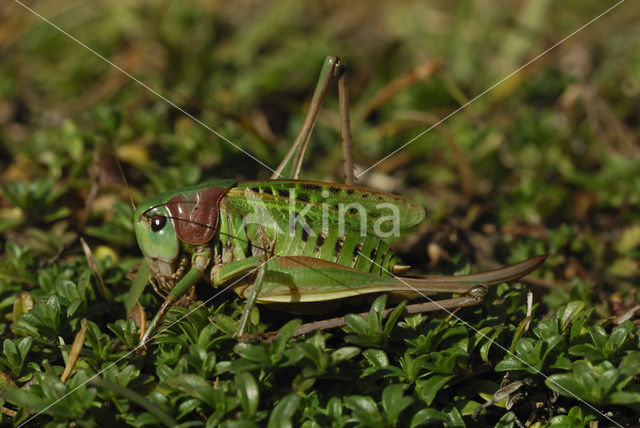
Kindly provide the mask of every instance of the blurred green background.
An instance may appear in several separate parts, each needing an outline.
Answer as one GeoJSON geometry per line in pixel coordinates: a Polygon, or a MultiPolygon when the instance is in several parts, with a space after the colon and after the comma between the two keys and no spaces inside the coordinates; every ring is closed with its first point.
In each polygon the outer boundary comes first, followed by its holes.
{"type": "MultiPolygon", "coordinates": [[[[379,1],[235,1],[81,1],[53,0],[24,3],[272,168],[277,167],[301,125],[322,62],[327,55],[337,55],[348,65],[355,158],[362,172],[615,4],[611,1],[379,1]]],[[[405,260],[425,271],[452,272],[470,262],[474,269],[488,268],[547,252],[550,259],[531,281],[540,317],[572,299],[581,299],[594,306],[601,320],[626,314],[637,305],[636,289],[640,281],[640,30],[640,9],[627,0],[362,176],[359,184],[409,196],[426,207],[429,222],[395,244],[405,260]]],[[[140,255],[134,242],[127,194],[107,140],[113,145],[136,203],[155,193],[212,178],[265,179],[271,172],[266,169],[14,1],[4,1],[0,7],[0,241],[0,310],[11,319],[17,294],[26,289],[35,297],[49,295],[53,289],[42,286],[40,266],[75,276],[83,258],[77,238],[86,237],[116,294],[140,255]]],[[[340,182],[339,116],[334,87],[317,124],[302,178],[340,182]]],[[[152,308],[156,299],[149,293],[144,302],[152,308]]]]}

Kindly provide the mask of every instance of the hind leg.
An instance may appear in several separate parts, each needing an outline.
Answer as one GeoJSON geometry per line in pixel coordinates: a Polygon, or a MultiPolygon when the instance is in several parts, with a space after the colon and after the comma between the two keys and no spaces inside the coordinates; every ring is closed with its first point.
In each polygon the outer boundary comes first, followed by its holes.
{"type": "Polygon", "coordinates": [[[316,122],[321,107],[332,80],[337,78],[341,123],[341,140],[343,159],[344,178],[346,184],[354,184],[354,179],[351,135],[349,113],[349,102],[346,75],[346,67],[336,56],[328,56],[325,61],[312,99],[310,107],[300,131],[290,149],[270,179],[298,179],[310,136],[316,122]]]}

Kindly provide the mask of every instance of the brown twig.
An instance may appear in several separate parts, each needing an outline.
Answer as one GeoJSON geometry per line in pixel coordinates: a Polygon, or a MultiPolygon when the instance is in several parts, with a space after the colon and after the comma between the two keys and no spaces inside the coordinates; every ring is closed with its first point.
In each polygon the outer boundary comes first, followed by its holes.
{"type": "Polygon", "coordinates": [[[132,318],[137,326],[140,330],[140,341],[143,338],[146,331],[146,314],[141,304],[137,300],[136,304],[131,309],[128,314],[128,318],[132,318]]]}
{"type": "Polygon", "coordinates": [[[80,237],[81,246],[88,263],[90,269],[96,276],[98,280],[99,286],[102,296],[105,300],[110,301],[112,296],[106,286],[102,276],[98,268],[94,257],[90,248],[84,239],[80,237]]]}
{"type": "Polygon", "coordinates": [[[630,320],[634,317],[637,312],[640,312],[640,305],[636,305],[629,310],[623,314],[619,316],[614,320],[614,324],[618,325],[630,320]]]}
{"type": "MultiPolygon", "coordinates": [[[[478,303],[478,299],[474,297],[468,297],[466,300],[458,298],[454,299],[448,299],[408,305],[403,310],[403,315],[408,315],[436,311],[446,308],[454,301],[457,307],[471,306],[478,303]]],[[[303,324],[296,329],[293,335],[295,337],[302,335],[307,334],[316,330],[323,330],[337,328],[347,325],[345,316],[303,324]]],[[[382,318],[386,319],[395,308],[387,308],[382,313],[382,318]]],[[[369,312],[362,312],[362,313],[354,314],[368,320],[369,312]]]]}
{"type": "Polygon", "coordinates": [[[84,343],[86,337],[87,325],[87,319],[83,317],[82,321],[81,328],[76,335],[70,351],[66,366],[60,378],[61,381],[64,382],[68,379],[72,372],[75,366],[84,343]]]}

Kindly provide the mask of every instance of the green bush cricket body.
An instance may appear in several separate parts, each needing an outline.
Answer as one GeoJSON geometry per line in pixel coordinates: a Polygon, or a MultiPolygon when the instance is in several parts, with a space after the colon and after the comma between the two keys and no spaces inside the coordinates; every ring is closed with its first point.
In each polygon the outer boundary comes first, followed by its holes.
{"type": "Polygon", "coordinates": [[[254,303],[269,304],[297,313],[323,313],[333,309],[343,300],[365,295],[385,293],[402,298],[416,298],[439,293],[455,293],[463,296],[429,304],[424,311],[453,308],[478,304],[486,293],[487,286],[519,278],[531,272],[542,264],[546,256],[538,256],[510,266],[484,273],[456,276],[396,277],[407,270],[409,266],[403,266],[383,238],[416,225],[425,219],[422,207],[403,197],[354,186],[345,71],[337,57],[327,57],[309,111],[301,130],[289,151],[269,181],[238,183],[232,180],[214,180],[186,188],[165,192],[140,204],[134,214],[134,225],[139,246],[157,283],[156,291],[168,296],[142,338],[142,345],[151,338],[168,309],[203,277],[216,287],[231,284],[236,293],[247,300],[237,331],[238,335],[245,334],[250,311],[254,303]],[[345,185],[298,180],[304,154],[322,102],[333,79],[338,79],[345,185]]]}

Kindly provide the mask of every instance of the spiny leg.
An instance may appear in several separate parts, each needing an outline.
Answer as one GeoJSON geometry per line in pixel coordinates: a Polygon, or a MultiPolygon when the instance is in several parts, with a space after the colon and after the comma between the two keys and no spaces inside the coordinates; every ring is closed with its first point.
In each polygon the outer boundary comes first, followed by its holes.
{"type": "Polygon", "coordinates": [[[339,63],[336,72],[339,76],[338,81],[338,92],[340,113],[341,129],[341,142],[343,157],[343,167],[345,184],[353,185],[355,181],[354,172],[354,166],[352,150],[352,138],[350,126],[349,103],[349,96],[348,92],[346,67],[343,63],[339,63]]]}
{"type": "Polygon", "coordinates": [[[192,255],[191,262],[191,268],[177,283],[170,291],[167,297],[154,317],[142,338],[140,348],[144,349],[148,341],[154,336],[157,329],[170,307],[173,305],[191,289],[202,276],[204,271],[209,265],[211,258],[211,251],[205,246],[199,246],[196,252],[192,255]]]}
{"type": "Polygon", "coordinates": [[[169,294],[154,317],[151,323],[148,327],[141,341],[141,347],[144,348],[147,342],[154,336],[157,329],[170,307],[192,287],[199,279],[202,275],[202,271],[195,268],[192,268],[176,285],[169,294]]]}
{"type": "Polygon", "coordinates": [[[341,142],[343,157],[343,166],[345,183],[350,185],[355,182],[353,164],[351,131],[350,130],[349,105],[346,71],[344,64],[336,56],[328,56],[325,61],[312,99],[310,107],[300,131],[290,149],[270,179],[298,179],[310,136],[316,122],[321,107],[332,80],[338,78],[338,93],[340,109],[341,127],[341,142]]]}
{"type": "Polygon", "coordinates": [[[273,250],[274,243],[268,238],[263,226],[258,224],[258,239],[260,243],[261,252],[261,256],[253,256],[258,258],[263,262],[259,266],[257,275],[251,288],[251,293],[246,302],[245,305],[238,329],[236,332],[235,336],[239,338],[246,334],[246,330],[249,322],[250,314],[263,287],[265,273],[267,262],[274,257],[273,250]]]}
{"type": "Polygon", "coordinates": [[[294,142],[282,161],[270,179],[297,179],[301,169],[302,162],[308,143],[310,136],[316,122],[321,107],[332,80],[334,78],[336,66],[339,62],[338,58],[333,56],[328,56],[325,60],[320,75],[310,106],[302,126],[294,142]]]}
{"type": "Polygon", "coordinates": [[[251,311],[255,305],[256,300],[262,288],[264,280],[265,270],[266,272],[265,264],[263,264],[258,268],[258,273],[251,288],[251,293],[245,303],[244,309],[240,320],[240,324],[235,334],[235,336],[240,338],[245,335],[248,324],[251,311]]]}

